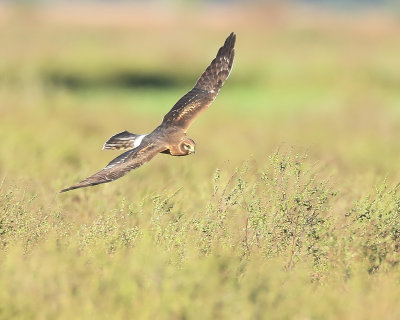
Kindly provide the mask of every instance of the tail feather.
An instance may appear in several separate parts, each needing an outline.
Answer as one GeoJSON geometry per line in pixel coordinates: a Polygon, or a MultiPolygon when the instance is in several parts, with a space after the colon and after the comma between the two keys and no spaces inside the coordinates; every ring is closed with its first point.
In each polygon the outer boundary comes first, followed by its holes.
{"type": "Polygon", "coordinates": [[[127,131],[123,131],[113,136],[107,141],[105,143],[103,147],[103,149],[110,150],[125,150],[132,149],[138,146],[145,135],[139,135],[131,133],[127,131]]]}

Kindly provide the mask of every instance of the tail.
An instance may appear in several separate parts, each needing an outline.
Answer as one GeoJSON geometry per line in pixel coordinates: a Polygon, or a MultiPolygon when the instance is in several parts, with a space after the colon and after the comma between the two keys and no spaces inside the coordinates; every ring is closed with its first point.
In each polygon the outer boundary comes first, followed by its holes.
{"type": "Polygon", "coordinates": [[[113,136],[104,144],[103,149],[112,150],[126,150],[135,148],[140,145],[141,142],[145,135],[141,135],[133,134],[127,131],[123,131],[123,132],[117,134],[113,136]]]}

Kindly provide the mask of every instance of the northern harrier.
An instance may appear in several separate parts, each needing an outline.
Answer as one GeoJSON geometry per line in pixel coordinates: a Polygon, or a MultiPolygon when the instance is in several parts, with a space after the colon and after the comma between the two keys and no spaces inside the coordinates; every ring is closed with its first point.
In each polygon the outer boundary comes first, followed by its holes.
{"type": "Polygon", "coordinates": [[[103,149],[114,150],[130,150],[113,159],[105,168],[82,181],[70,187],[59,191],[63,192],[79,188],[110,182],[121,177],[130,171],[139,167],[149,161],[159,153],[165,153],[175,156],[185,156],[195,152],[195,142],[191,139],[187,137],[186,132],[191,124],[199,114],[207,109],[214,100],[230,73],[232,68],[234,57],[234,48],[236,37],[235,33],[231,33],[226,40],[224,44],[219,50],[216,57],[207,68],[198,80],[193,88],[180,99],[164,117],[163,121],[152,133],[145,135],[139,135],[124,131],[113,136],[104,144],[103,149]]]}

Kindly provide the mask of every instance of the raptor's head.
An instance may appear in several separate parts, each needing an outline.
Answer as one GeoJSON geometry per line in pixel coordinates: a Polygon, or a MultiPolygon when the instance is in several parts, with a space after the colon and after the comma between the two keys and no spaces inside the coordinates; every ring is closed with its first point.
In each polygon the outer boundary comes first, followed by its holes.
{"type": "Polygon", "coordinates": [[[195,146],[196,146],[195,142],[191,139],[187,137],[186,137],[180,142],[179,147],[180,150],[183,154],[188,155],[192,153],[195,153],[195,146]]]}

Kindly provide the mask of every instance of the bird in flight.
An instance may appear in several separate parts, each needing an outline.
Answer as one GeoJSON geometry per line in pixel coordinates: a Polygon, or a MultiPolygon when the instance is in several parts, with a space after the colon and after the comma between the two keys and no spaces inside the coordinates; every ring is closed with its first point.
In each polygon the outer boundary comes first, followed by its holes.
{"type": "Polygon", "coordinates": [[[149,134],[145,135],[134,134],[124,131],[113,136],[104,144],[103,149],[112,150],[129,150],[112,160],[105,168],[80,182],[70,187],[64,189],[59,192],[65,192],[71,190],[110,182],[123,176],[132,170],[137,168],[146,163],[159,153],[165,153],[174,156],[185,156],[195,152],[195,142],[186,135],[188,128],[198,115],[209,107],[216,97],[231,72],[234,58],[234,47],[236,39],[236,35],[232,32],[228,37],[223,45],[218,51],[216,56],[198,80],[193,88],[180,99],[164,117],[162,123],[149,134]]]}

